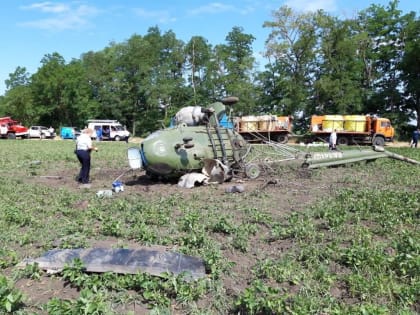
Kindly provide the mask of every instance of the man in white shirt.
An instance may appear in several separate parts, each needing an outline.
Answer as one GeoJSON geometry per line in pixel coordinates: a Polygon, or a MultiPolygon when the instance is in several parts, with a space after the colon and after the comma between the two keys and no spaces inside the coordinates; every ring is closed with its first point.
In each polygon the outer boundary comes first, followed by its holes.
{"type": "Polygon", "coordinates": [[[335,129],[331,132],[329,140],[329,149],[332,150],[336,150],[336,146],[337,138],[336,129],[335,129]]]}
{"type": "Polygon", "coordinates": [[[77,179],[80,183],[84,184],[88,184],[89,182],[90,169],[91,159],[90,154],[92,150],[98,151],[98,149],[92,145],[92,141],[91,137],[93,133],[92,129],[87,128],[82,131],[81,135],[77,138],[76,143],[76,150],[75,152],[78,159],[81,164],[81,168],[77,179]]]}

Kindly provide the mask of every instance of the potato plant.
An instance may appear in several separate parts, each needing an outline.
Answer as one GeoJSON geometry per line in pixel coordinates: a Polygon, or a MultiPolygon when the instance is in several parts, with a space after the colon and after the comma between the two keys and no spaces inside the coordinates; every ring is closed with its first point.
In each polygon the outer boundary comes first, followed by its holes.
{"type": "MultiPolygon", "coordinates": [[[[26,140],[4,140],[1,144],[5,153],[0,160],[0,241],[2,245],[0,249],[0,312],[22,314],[337,314],[415,314],[419,312],[420,271],[420,198],[418,194],[420,167],[389,159],[345,167],[302,172],[293,165],[283,165],[271,168],[266,177],[244,182],[246,189],[242,194],[227,194],[224,189],[233,183],[184,190],[169,182],[150,182],[143,173],[128,171],[126,155],[127,144],[119,142],[98,142],[99,152],[92,154],[92,188],[80,189],[74,179],[79,169],[72,141],[26,140]],[[76,261],[57,275],[49,276],[36,265],[20,269],[15,266],[26,257],[36,257],[53,248],[84,248],[99,246],[116,247],[147,246],[157,245],[186,254],[203,258],[207,275],[198,281],[186,281],[180,276],[165,273],[158,277],[143,273],[132,275],[85,273],[82,262],[76,261]],[[112,181],[124,172],[125,191],[108,198],[97,198],[96,191],[111,188],[112,181]],[[49,298],[36,299],[37,293],[51,286],[49,298]],[[276,185],[267,185],[267,180],[276,178],[276,185]]],[[[389,148],[395,152],[420,161],[420,150],[405,148],[389,148]]]]}

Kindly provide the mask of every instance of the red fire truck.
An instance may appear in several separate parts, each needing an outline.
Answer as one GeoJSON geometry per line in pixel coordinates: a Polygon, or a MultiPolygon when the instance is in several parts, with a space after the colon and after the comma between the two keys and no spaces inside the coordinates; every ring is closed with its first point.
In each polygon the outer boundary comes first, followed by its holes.
{"type": "Polygon", "coordinates": [[[3,138],[14,139],[18,137],[22,138],[27,138],[28,136],[28,128],[27,128],[23,126],[17,121],[12,119],[12,118],[8,116],[6,117],[0,117],[0,137],[3,138]]]}

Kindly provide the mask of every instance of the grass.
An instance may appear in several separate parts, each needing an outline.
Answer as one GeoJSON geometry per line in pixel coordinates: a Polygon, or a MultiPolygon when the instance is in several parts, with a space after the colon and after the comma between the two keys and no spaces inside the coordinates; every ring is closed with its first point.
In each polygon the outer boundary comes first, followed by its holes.
{"type": "MultiPolygon", "coordinates": [[[[160,193],[144,194],[138,191],[121,194],[116,198],[100,199],[90,190],[75,189],[71,183],[62,187],[40,184],[39,175],[59,175],[73,177],[80,167],[73,154],[74,141],[3,140],[1,144],[3,152],[0,181],[0,266],[3,274],[0,278],[0,313],[35,314],[134,314],[135,305],[141,305],[152,314],[415,314],[419,311],[420,273],[420,231],[419,226],[420,208],[419,185],[420,167],[389,159],[384,159],[345,170],[322,199],[314,199],[310,206],[294,211],[277,202],[276,194],[288,194],[292,180],[286,181],[279,190],[255,191],[242,194],[218,194],[218,188],[213,186],[186,193],[181,190],[165,191],[166,184],[160,193]],[[112,240],[115,247],[123,247],[133,243],[143,245],[163,245],[204,259],[209,276],[198,281],[188,282],[169,274],[159,278],[148,275],[87,274],[79,261],[55,277],[79,291],[76,297],[54,296],[43,302],[33,301],[30,290],[19,289],[17,283],[25,279],[37,283],[49,281],[49,277],[34,265],[18,271],[15,265],[26,257],[36,257],[53,248],[72,248],[87,247],[99,240],[112,240]],[[78,207],[84,201],[86,206],[78,207]]],[[[92,174],[107,185],[127,168],[125,143],[100,143],[100,151],[93,156],[92,174]]],[[[420,160],[420,150],[391,148],[394,152],[420,160]]],[[[324,174],[337,174],[326,170],[315,170],[313,176],[320,177],[325,185],[330,184],[324,174]]],[[[299,203],[291,193],[290,203],[299,203]]]]}

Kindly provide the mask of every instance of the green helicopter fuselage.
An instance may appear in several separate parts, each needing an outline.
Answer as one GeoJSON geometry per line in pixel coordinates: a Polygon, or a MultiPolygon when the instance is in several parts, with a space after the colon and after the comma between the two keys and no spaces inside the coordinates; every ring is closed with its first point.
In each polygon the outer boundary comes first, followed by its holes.
{"type": "Polygon", "coordinates": [[[140,145],[140,153],[142,161],[142,167],[151,175],[166,177],[178,177],[186,173],[195,171],[199,171],[203,168],[205,159],[214,159],[218,160],[230,168],[239,165],[247,151],[248,145],[246,141],[237,133],[234,130],[217,126],[204,125],[196,126],[188,126],[182,124],[174,127],[156,131],[147,137],[140,145]]]}

